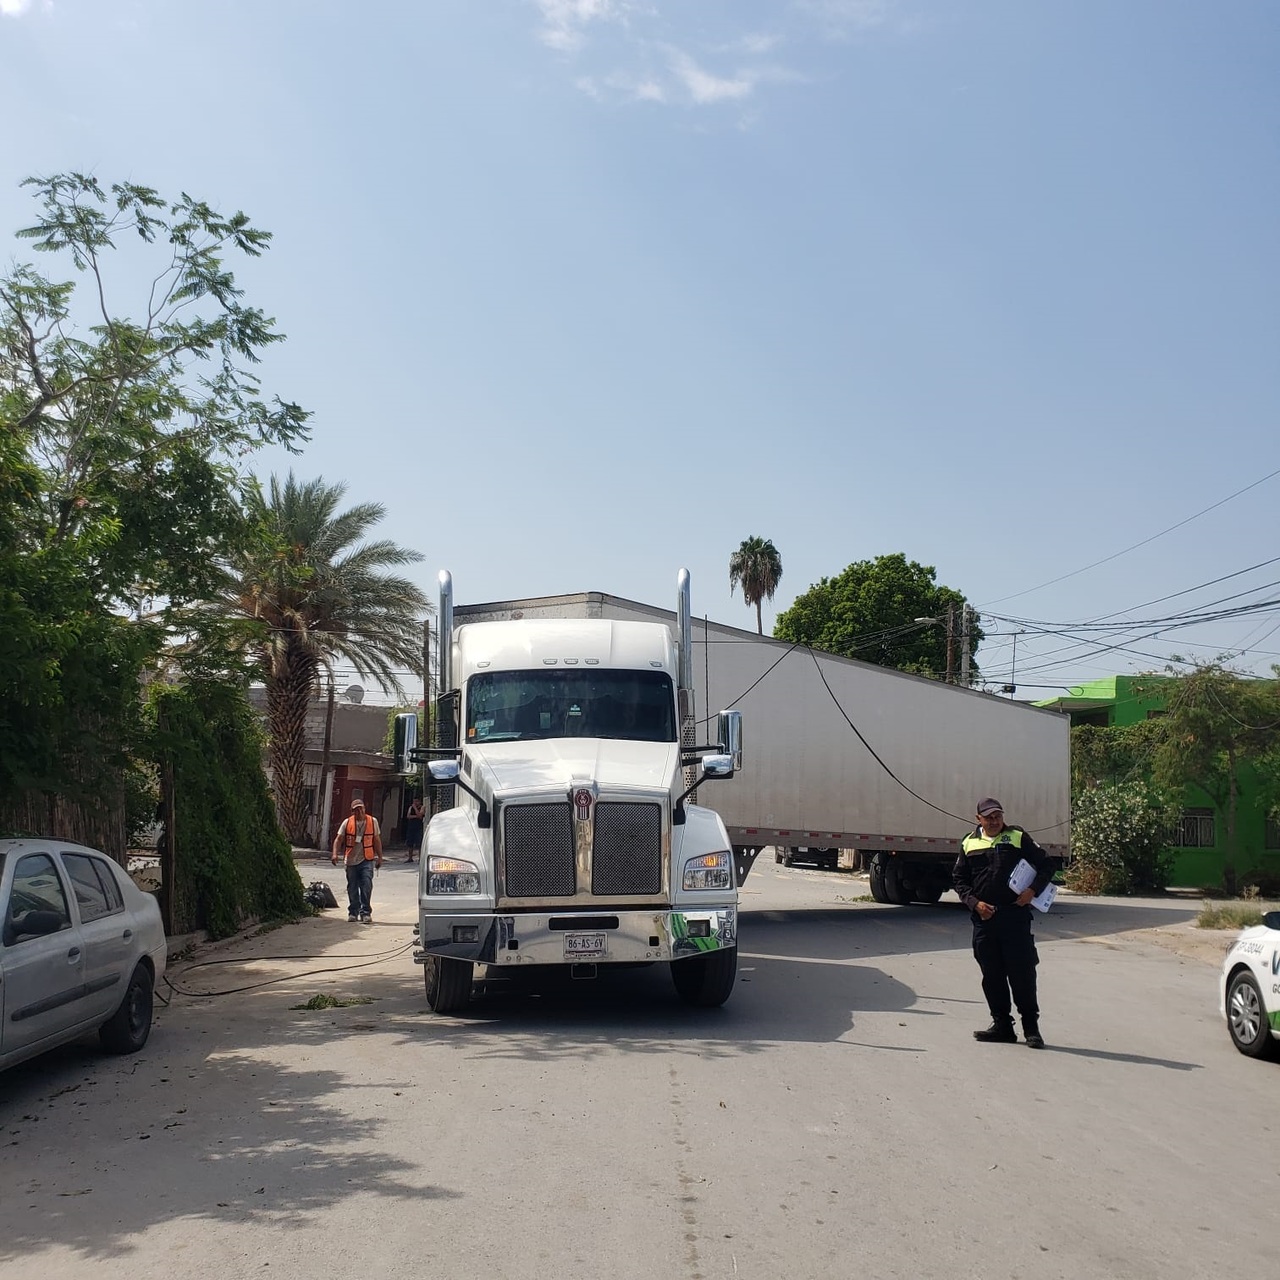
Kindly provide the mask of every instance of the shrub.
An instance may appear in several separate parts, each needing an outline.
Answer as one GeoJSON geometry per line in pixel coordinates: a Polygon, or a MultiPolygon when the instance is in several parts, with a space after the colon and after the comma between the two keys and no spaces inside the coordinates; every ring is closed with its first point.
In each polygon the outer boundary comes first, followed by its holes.
{"type": "Polygon", "coordinates": [[[1173,859],[1168,847],[1169,811],[1164,799],[1143,781],[1104,785],[1084,789],[1075,799],[1072,823],[1072,862],[1066,873],[1066,883],[1073,891],[1096,894],[1125,894],[1142,891],[1159,891],[1167,887],[1172,873],[1173,859]]]}
{"type": "Polygon", "coordinates": [[[1261,924],[1266,910],[1263,904],[1234,902],[1217,905],[1205,904],[1199,914],[1196,923],[1198,927],[1209,929],[1239,929],[1261,924]]]}
{"type": "Polygon", "coordinates": [[[173,894],[173,911],[178,932],[202,927],[215,939],[235,932],[251,917],[265,921],[304,915],[303,885],[293,862],[290,846],[280,829],[262,766],[263,746],[260,729],[241,688],[231,681],[195,681],[179,686],[156,686],[151,699],[158,756],[173,767],[177,847],[175,884],[164,888],[173,894]]]}

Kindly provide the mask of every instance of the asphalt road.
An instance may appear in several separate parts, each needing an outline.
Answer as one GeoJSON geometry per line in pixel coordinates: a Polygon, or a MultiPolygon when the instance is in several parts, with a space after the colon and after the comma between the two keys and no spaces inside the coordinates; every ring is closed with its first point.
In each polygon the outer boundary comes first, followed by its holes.
{"type": "MultiPolygon", "coordinates": [[[[417,869],[388,864],[376,881],[373,926],[347,925],[345,910],[200,953],[170,972],[183,992],[222,992],[288,975],[288,981],[227,995],[173,995],[141,1056],[108,1060],[88,1041],[0,1075],[0,1269],[8,1280],[96,1277],[273,1277],[277,1280],[431,1274],[459,1277],[923,1277],[1189,1277],[1274,1273],[1280,1181],[1280,1065],[1248,1061],[1233,1051],[1217,1012],[1216,965],[1154,945],[1155,930],[1185,925],[1197,904],[1062,899],[1038,927],[1046,1052],[974,1043],[970,1031],[987,1022],[962,907],[885,908],[864,901],[865,879],[759,862],[745,888],[740,982],[728,1006],[708,1012],[684,1008],[660,967],[529,994],[488,994],[465,1019],[430,1016],[410,953],[417,869]],[[319,993],[372,1001],[323,1011],[295,1008],[319,993]]],[[[339,878],[326,863],[302,866],[303,879],[339,878]]]]}

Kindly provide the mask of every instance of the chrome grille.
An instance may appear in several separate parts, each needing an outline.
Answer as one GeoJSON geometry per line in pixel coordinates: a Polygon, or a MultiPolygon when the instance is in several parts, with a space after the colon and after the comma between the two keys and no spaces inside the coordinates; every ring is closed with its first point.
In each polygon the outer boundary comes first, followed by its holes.
{"type": "Polygon", "coordinates": [[[654,803],[601,802],[596,805],[592,859],[592,892],[594,896],[635,895],[657,895],[661,890],[662,806],[654,803]]]}
{"type": "Polygon", "coordinates": [[[572,897],[576,889],[574,841],[569,804],[539,804],[506,807],[503,811],[505,878],[505,895],[513,898],[572,897]]]}

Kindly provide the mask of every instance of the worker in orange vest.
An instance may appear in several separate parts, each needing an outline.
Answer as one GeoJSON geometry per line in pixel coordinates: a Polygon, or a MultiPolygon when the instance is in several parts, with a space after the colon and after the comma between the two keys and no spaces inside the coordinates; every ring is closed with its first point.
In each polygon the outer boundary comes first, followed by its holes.
{"type": "Polygon", "coordinates": [[[340,825],[333,843],[331,860],[336,867],[341,856],[345,860],[349,906],[348,922],[372,923],[371,900],[374,867],[382,867],[383,855],[380,828],[376,818],[366,813],[364,800],[358,796],[352,799],[351,814],[340,825]]]}

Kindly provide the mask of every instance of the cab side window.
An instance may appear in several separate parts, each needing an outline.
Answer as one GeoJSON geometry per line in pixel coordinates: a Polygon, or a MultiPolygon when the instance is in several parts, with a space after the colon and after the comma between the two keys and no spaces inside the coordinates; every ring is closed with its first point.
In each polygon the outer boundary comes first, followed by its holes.
{"type": "Polygon", "coordinates": [[[71,927],[70,911],[63,886],[52,858],[46,854],[30,854],[20,859],[15,867],[9,901],[6,907],[3,928],[3,940],[6,947],[71,927]]]}
{"type": "Polygon", "coordinates": [[[62,857],[74,890],[82,922],[88,922],[123,909],[123,898],[118,884],[109,867],[99,859],[82,854],[63,852],[62,857]]]}

